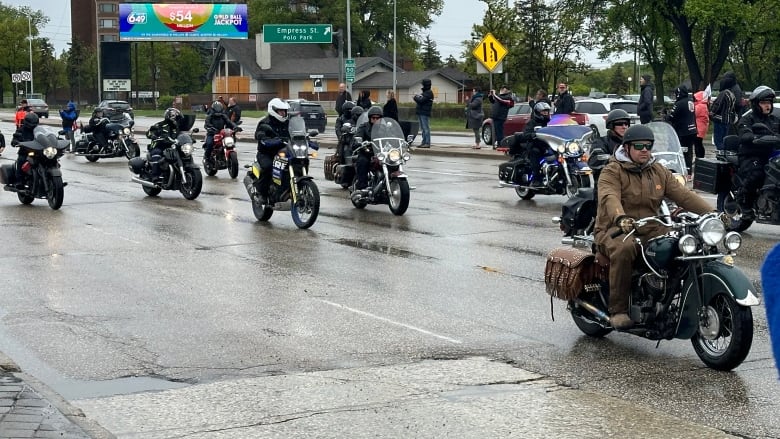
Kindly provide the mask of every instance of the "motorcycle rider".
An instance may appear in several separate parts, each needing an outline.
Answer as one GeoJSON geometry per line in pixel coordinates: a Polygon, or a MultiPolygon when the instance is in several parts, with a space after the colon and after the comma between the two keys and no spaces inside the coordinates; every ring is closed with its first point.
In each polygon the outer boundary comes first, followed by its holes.
{"type": "Polygon", "coordinates": [[[254,136],[258,142],[256,159],[261,170],[258,182],[258,193],[265,205],[268,201],[268,194],[272,177],[272,172],[273,158],[280,150],[286,146],[285,141],[290,138],[288,113],[290,108],[289,104],[283,101],[279,98],[274,98],[269,101],[267,108],[268,114],[258,122],[254,136]]]}
{"type": "MultiPolygon", "coordinates": [[[[374,155],[373,148],[363,148],[358,155],[356,162],[356,190],[352,197],[364,197],[368,195],[368,174],[371,160],[374,155]]],[[[368,122],[360,125],[357,130],[355,137],[361,137],[363,142],[371,141],[371,132],[373,125],[381,119],[383,114],[382,108],[377,106],[372,106],[368,111],[368,122]]]]}
{"type": "Polygon", "coordinates": [[[230,120],[225,113],[225,109],[222,103],[216,100],[211,107],[212,111],[205,117],[204,127],[207,132],[204,143],[204,158],[213,164],[213,159],[212,155],[214,143],[214,135],[226,127],[236,130],[236,124],[230,120]]]}
{"type": "Polygon", "coordinates": [[[624,134],[630,125],[630,116],[624,109],[616,109],[609,112],[606,119],[607,134],[594,140],[590,150],[590,155],[588,161],[588,165],[593,170],[594,184],[594,199],[597,199],[597,183],[602,170],[614,153],[622,144],[624,134]]]}
{"type": "Polygon", "coordinates": [[[341,128],[345,122],[351,122],[351,110],[355,107],[355,103],[351,101],[347,101],[342,104],[342,112],[337,118],[335,122],[335,131],[337,136],[340,140],[342,134],[341,132],[341,128]]]}
{"type": "Polygon", "coordinates": [[[535,104],[532,111],[532,117],[526,125],[522,133],[515,133],[509,153],[515,155],[520,154],[519,147],[524,143],[528,143],[528,156],[532,170],[533,179],[530,183],[531,187],[543,187],[543,179],[541,173],[541,166],[540,161],[547,148],[546,143],[536,141],[536,127],[546,127],[550,120],[551,106],[546,102],[542,101],[535,104]]]}
{"type": "Polygon", "coordinates": [[[39,125],[39,117],[33,112],[28,112],[22,120],[19,126],[13,135],[11,145],[19,148],[18,153],[15,170],[15,184],[16,188],[24,188],[22,167],[27,160],[28,152],[25,148],[19,146],[20,142],[35,141],[34,130],[39,125]]]}
{"type": "Polygon", "coordinates": [[[737,124],[737,133],[740,139],[740,144],[738,152],[739,164],[737,175],[739,186],[737,196],[743,219],[754,219],[753,204],[756,198],[758,189],[763,185],[765,177],[764,167],[768,162],[773,147],[762,145],[756,145],[753,141],[765,135],[780,135],[780,119],[771,114],[775,97],[774,90],[766,86],[759,86],[752,93],[750,99],[751,112],[740,119],[737,124]]]}
{"type": "Polygon", "coordinates": [[[110,120],[104,116],[103,108],[96,108],[93,112],[88,124],[87,132],[91,132],[95,141],[97,142],[99,146],[93,146],[92,150],[98,149],[105,150],[108,146],[107,137],[106,139],[107,131],[106,127],[110,120]]]}
{"type": "MultiPolygon", "coordinates": [[[[635,241],[622,235],[611,237],[617,230],[626,233],[632,232],[635,219],[656,215],[664,198],[668,198],[687,210],[701,215],[713,210],[709,203],[677,181],[671,172],[655,160],[651,153],[655,138],[651,129],[643,125],[636,125],[626,129],[621,146],[603,169],[600,176],[597,216],[594,232],[598,251],[610,259],[609,274],[609,302],[610,322],[615,329],[629,329],[635,324],[628,315],[632,268],[638,252],[635,241]]],[[[649,225],[637,231],[638,237],[644,242],[665,232],[661,225],[649,225]]]]}
{"type": "Polygon", "coordinates": [[[181,131],[179,126],[183,118],[182,112],[175,108],[169,108],[164,111],[163,121],[156,123],[149,128],[146,134],[147,138],[152,140],[149,146],[149,153],[151,169],[151,176],[153,180],[159,180],[161,176],[160,161],[162,160],[163,150],[171,145],[171,139],[176,139],[181,131]]]}

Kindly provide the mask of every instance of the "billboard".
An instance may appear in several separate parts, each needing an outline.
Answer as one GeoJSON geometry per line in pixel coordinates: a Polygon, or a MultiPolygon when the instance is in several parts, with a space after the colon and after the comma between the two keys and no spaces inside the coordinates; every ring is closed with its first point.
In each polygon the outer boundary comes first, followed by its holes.
{"type": "Polygon", "coordinates": [[[248,35],[247,4],[172,4],[150,3],[119,4],[119,15],[120,41],[213,41],[223,38],[233,38],[246,39],[248,35]]]}

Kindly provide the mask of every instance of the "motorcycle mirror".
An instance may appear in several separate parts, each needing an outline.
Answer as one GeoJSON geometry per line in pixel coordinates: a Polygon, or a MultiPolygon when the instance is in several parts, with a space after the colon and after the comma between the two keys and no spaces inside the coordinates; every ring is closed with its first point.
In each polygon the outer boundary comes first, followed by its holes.
{"type": "Polygon", "coordinates": [[[241,125],[243,122],[244,121],[240,120],[234,124],[238,125],[241,125]]]}
{"type": "Polygon", "coordinates": [[[190,132],[194,133],[198,133],[199,132],[199,128],[195,128],[190,132]]]}

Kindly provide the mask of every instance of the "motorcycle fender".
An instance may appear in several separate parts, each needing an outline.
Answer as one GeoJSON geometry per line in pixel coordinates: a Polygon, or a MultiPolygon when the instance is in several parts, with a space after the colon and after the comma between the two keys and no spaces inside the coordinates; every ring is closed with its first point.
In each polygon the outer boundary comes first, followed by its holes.
{"type": "Polygon", "coordinates": [[[313,180],[313,177],[309,175],[304,175],[296,177],[295,178],[295,184],[297,184],[301,182],[302,181],[309,180],[313,180]]]}
{"type": "Polygon", "coordinates": [[[58,168],[51,168],[47,169],[47,172],[50,176],[55,177],[60,177],[62,176],[62,172],[60,168],[56,167],[58,168]]]}
{"type": "Polygon", "coordinates": [[[390,177],[396,179],[407,179],[407,175],[402,171],[395,171],[390,174],[390,177]]]}
{"type": "Polygon", "coordinates": [[[675,337],[682,339],[690,339],[698,329],[698,312],[702,305],[709,303],[716,293],[725,291],[732,296],[740,306],[754,306],[760,303],[758,296],[751,283],[744,273],[737,268],[719,261],[712,261],[705,264],[701,275],[701,297],[703,302],[700,302],[696,287],[689,278],[683,286],[684,300],[682,306],[682,316],[675,337]]]}

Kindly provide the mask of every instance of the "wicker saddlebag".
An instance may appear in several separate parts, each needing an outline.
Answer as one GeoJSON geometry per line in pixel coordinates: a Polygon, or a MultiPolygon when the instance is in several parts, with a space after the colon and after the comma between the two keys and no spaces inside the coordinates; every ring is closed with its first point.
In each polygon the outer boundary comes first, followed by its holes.
{"type": "Polygon", "coordinates": [[[338,164],[338,157],[336,154],[332,154],[325,157],[324,162],[324,175],[326,180],[333,181],[334,179],[334,174],[335,168],[338,164]]]}
{"type": "Polygon", "coordinates": [[[594,254],[583,250],[570,247],[563,247],[552,250],[548,256],[545,271],[546,292],[553,297],[568,301],[574,299],[582,292],[585,285],[598,282],[602,268],[596,263],[594,254]]]}

